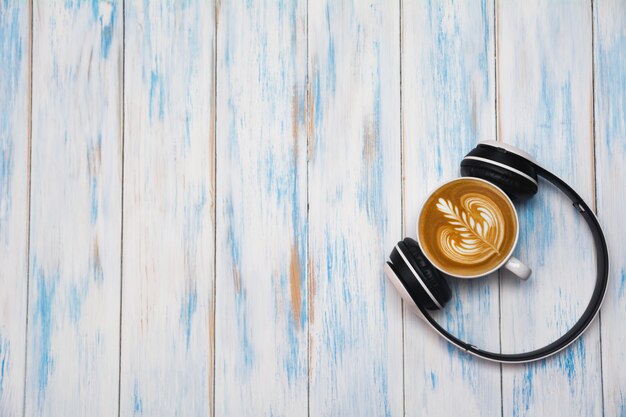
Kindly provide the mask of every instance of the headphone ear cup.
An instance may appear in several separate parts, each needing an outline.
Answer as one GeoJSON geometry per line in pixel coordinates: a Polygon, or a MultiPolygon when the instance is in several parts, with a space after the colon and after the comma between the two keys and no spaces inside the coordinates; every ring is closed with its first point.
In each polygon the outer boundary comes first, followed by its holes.
{"type": "Polygon", "coordinates": [[[519,175],[506,169],[474,161],[470,164],[464,161],[461,165],[461,175],[464,177],[474,177],[483,179],[495,185],[504,191],[510,197],[519,200],[524,200],[530,198],[539,191],[537,186],[519,175]]]}
{"type": "Polygon", "coordinates": [[[538,192],[538,179],[532,162],[524,157],[513,152],[483,144],[480,144],[465,156],[461,163],[461,175],[465,177],[474,177],[486,180],[500,188],[510,197],[519,200],[528,199],[538,192]]]}
{"type": "Polygon", "coordinates": [[[385,274],[396,290],[404,301],[407,308],[417,315],[422,316],[423,315],[417,305],[416,301],[414,297],[410,295],[410,288],[407,284],[402,278],[401,275],[395,267],[392,262],[387,261],[384,267],[385,274]]]}
{"type": "MultiPolygon", "coordinates": [[[[407,254],[407,258],[413,267],[418,273],[432,294],[443,308],[451,297],[451,290],[445,278],[440,271],[431,264],[422,252],[417,241],[411,238],[406,238],[397,245],[407,254]]],[[[427,295],[428,300],[432,306],[431,310],[438,308],[427,295]]]]}
{"type": "MultiPolygon", "coordinates": [[[[400,254],[401,249],[400,246],[403,242],[399,242],[397,246],[392,251],[390,255],[391,267],[402,284],[415,303],[429,310],[437,310],[439,308],[433,301],[423,288],[411,271],[400,254]]],[[[423,281],[422,272],[413,267],[423,281]]],[[[404,256],[408,258],[410,255],[403,251],[404,256]]]]}

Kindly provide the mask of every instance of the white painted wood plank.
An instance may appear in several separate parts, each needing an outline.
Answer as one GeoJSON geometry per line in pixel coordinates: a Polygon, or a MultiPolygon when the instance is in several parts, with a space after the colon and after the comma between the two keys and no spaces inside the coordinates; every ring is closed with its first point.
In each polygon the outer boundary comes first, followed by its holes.
{"type": "Polygon", "coordinates": [[[594,2],[595,87],[596,179],[597,211],[602,227],[605,231],[610,254],[610,283],[601,313],[604,415],[626,417],[626,335],[624,331],[624,316],[626,312],[626,238],[624,234],[626,223],[624,212],[626,205],[626,3],[618,0],[599,0],[594,2]]]}
{"type": "MultiPolygon", "coordinates": [[[[428,194],[443,181],[460,176],[459,165],[463,156],[473,148],[478,140],[495,139],[494,23],[492,1],[484,0],[479,5],[466,2],[445,1],[430,5],[420,2],[404,1],[402,12],[402,88],[404,191],[404,234],[415,238],[417,218],[421,204],[428,194]]],[[[458,350],[439,337],[418,317],[405,310],[405,397],[407,416],[457,414],[482,416],[500,414],[500,366],[476,359],[458,350]]],[[[433,314],[441,324],[455,335],[487,350],[499,352],[499,296],[498,277],[497,272],[486,278],[471,280],[447,279],[454,295],[443,312],[433,314]]]]}
{"type": "MultiPolygon", "coordinates": [[[[497,3],[498,125],[500,139],[529,151],[544,166],[558,175],[575,188],[588,203],[593,204],[592,38],[591,3],[582,0],[567,3],[546,1],[525,2],[503,1],[497,3]]],[[[573,325],[588,303],[595,280],[595,264],[591,235],[582,218],[562,194],[545,182],[541,182],[539,195],[520,208],[520,237],[517,254],[534,269],[533,276],[525,283],[503,274],[501,293],[502,350],[507,351],[537,348],[554,340],[573,325]]],[[[595,322],[582,339],[557,356],[529,365],[503,367],[503,415],[534,416],[558,415],[577,416],[602,415],[601,368],[598,322],[595,322]]]]}
{"type": "Polygon", "coordinates": [[[399,3],[386,1],[362,2],[311,1],[309,5],[309,159],[310,305],[310,416],[399,416],[403,414],[402,348],[402,315],[400,298],[383,274],[383,266],[390,250],[401,236],[401,211],[399,3]]]}
{"type": "Polygon", "coordinates": [[[29,6],[26,2],[1,2],[0,7],[0,289],[0,415],[10,417],[23,416],[23,408],[27,291],[28,186],[29,178],[29,140],[28,136],[29,120],[29,45],[30,17],[29,6]]]}
{"type": "Polygon", "coordinates": [[[307,416],[307,356],[308,306],[307,296],[306,157],[306,1],[262,2],[222,1],[218,12],[217,101],[217,244],[216,272],[216,395],[215,416],[255,416],[262,415],[307,416]]]}
{"type": "Polygon", "coordinates": [[[34,3],[33,43],[32,168],[29,308],[25,415],[51,416],[70,415],[110,416],[117,413],[118,389],[121,192],[121,119],[122,11],[118,4],[106,2],[81,3],[40,1],[34,3]]]}
{"type": "Polygon", "coordinates": [[[207,1],[125,3],[125,102],[124,214],[120,415],[173,416],[209,416],[212,407],[214,230],[214,4],[207,1]]]}

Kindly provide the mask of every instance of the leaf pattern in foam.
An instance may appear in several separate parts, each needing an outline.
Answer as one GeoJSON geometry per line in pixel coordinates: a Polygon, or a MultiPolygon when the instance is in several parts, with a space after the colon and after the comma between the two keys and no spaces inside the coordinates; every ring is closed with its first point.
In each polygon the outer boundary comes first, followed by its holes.
{"type": "Polygon", "coordinates": [[[495,203],[481,195],[471,193],[462,197],[460,208],[449,200],[440,197],[436,205],[437,209],[442,213],[447,222],[439,229],[439,247],[444,254],[453,261],[469,264],[475,264],[480,263],[494,255],[500,255],[500,251],[504,237],[504,222],[502,213],[495,203]]]}

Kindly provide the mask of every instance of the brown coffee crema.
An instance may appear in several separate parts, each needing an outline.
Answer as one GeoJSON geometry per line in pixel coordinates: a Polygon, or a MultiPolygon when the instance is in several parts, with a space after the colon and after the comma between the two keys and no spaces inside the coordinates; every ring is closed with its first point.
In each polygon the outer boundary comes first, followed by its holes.
{"type": "Polygon", "coordinates": [[[435,191],[424,204],[418,220],[418,234],[420,245],[425,254],[438,269],[455,276],[469,277],[483,275],[500,265],[509,255],[517,239],[518,225],[514,206],[502,191],[492,185],[481,180],[465,177],[445,184],[435,191]]]}

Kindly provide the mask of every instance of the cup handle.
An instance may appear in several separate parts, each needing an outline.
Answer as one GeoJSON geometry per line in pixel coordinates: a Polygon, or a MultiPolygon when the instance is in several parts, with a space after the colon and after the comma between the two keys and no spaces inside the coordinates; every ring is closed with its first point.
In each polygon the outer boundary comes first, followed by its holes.
{"type": "Polygon", "coordinates": [[[511,272],[519,278],[523,280],[526,280],[531,276],[532,270],[518,259],[514,257],[510,257],[504,266],[504,268],[511,272]]]}

